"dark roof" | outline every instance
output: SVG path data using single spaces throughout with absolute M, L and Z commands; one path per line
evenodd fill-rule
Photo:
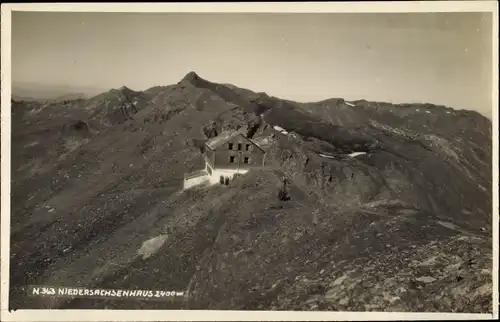
M 221 146 L 229 140 L 239 135 L 242 135 L 245 139 L 249 141 L 255 145 L 260 149 L 265 152 L 260 146 L 248 138 L 244 135 L 242 130 L 230 130 L 228 131 L 224 131 L 222 132 L 217 136 L 209 140 L 205 143 L 210 149 L 214 150 Z

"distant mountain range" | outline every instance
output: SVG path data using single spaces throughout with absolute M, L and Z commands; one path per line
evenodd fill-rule
M 48 85 L 33 83 L 24 82 L 20 83 L 12 83 L 12 99 L 16 100 L 33 101 L 58 101 L 78 99 L 85 99 L 104 91 L 102 88 L 92 87 L 76 87 L 60 85 Z

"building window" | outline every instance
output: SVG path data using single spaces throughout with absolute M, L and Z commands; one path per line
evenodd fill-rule
M 229 150 L 233 150 L 233 143 L 229 143 L 228 146 Z
M 229 161 L 231 162 L 229 163 L 234 163 L 235 161 L 235 157 L 234 156 L 230 156 Z
M 246 151 L 249 151 L 250 149 L 250 144 L 246 144 Z
M 249 163 L 249 157 L 244 157 L 244 163 L 247 164 Z
M 240 143 L 238 143 L 238 150 L 242 150 L 242 144 Z

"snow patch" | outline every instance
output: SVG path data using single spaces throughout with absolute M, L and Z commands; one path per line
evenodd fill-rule
M 416 279 L 416 280 L 426 284 L 431 283 L 437 280 L 434 277 L 430 276 L 423 276 Z
M 24 144 L 24 148 L 32 147 L 39 144 L 39 143 L 38 141 L 34 141 L 34 142 L 29 143 L 25 145 Z
M 351 157 L 355 157 L 357 156 L 366 154 L 366 152 L 352 152 L 354 153 L 350 153 L 349 156 Z
M 345 101 L 345 105 L 346 104 L 353 107 L 356 105 L 350 102 Z
M 261 145 L 261 146 L 270 144 L 271 141 L 270 140 L 268 137 L 258 137 L 260 138 L 256 138 L 252 140 L 259 145 Z
M 282 133 L 283 134 L 288 134 L 288 132 L 286 130 L 279 126 L 274 126 L 273 128 L 278 131 Z
M 432 113 L 430 111 L 426 111 L 427 115 L 428 114 Z
M 150 256 L 154 254 L 163 246 L 167 239 L 167 235 L 162 235 L 155 237 L 144 242 L 143 243 L 141 247 L 137 252 L 138 255 L 142 255 L 142 259 L 146 259 L 150 257 Z
M 319 153 L 319 156 L 326 158 L 328 158 L 333 159 L 334 157 L 330 155 Z
M 446 228 L 453 230 L 459 230 L 459 227 L 456 225 L 450 222 L 442 221 L 437 221 L 438 224 Z

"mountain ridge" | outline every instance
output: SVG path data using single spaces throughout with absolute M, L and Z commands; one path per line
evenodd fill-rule
M 392 103 L 384 101 L 370 101 L 361 98 L 348 100 L 341 98 L 327 98 L 322 100 L 307 102 L 295 102 L 291 100 L 281 99 L 279 100 L 301 104 L 309 104 L 318 105 L 330 102 L 346 101 L 354 103 L 366 104 L 368 103 L 375 107 L 378 105 L 390 105 L 394 107 L 407 107 L 411 106 L 415 107 L 444 109 L 447 111 L 452 111 L 456 113 L 477 114 L 491 121 L 489 118 L 478 112 L 472 109 L 454 109 L 453 107 L 440 104 L 426 103 Z M 22 94 L 13 94 L 13 99 L 16 101 L 55 101 L 64 100 L 87 99 L 91 99 L 110 91 L 121 91 L 125 90 L 129 92 L 138 93 L 147 92 L 157 88 L 164 88 L 173 85 L 159 85 L 153 86 L 144 90 L 133 90 L 125 85 L 123 85 L 118 88 L 105 91 L 92 95 L 81 93 L 59 93 L 59 95 L 48 98 L 44 95 L 43 97 L 29 97 Z M 251 92 L 257 96 L 267 96 L 267 94 L 263 92 L 256 93 L 250 90 L 238 87 L 232 84 L 217 83 L 208 81 L 200 76 L 196 71 L 190 71 L 183 76 L 176 84 L 188 83 L 196 87 L 197 82 L 200 84 L 216 84 L 220 86 L 228 87 L 233 90 Z M 39 84 L 35 84 L 25 83 L 32 87 Z M 17 87 L 22 87 L 24 83 L 20 83 Z M 97 91 L 94 87 L 93 92 Z M 75 98 L 70 97 L 75 96 Z

